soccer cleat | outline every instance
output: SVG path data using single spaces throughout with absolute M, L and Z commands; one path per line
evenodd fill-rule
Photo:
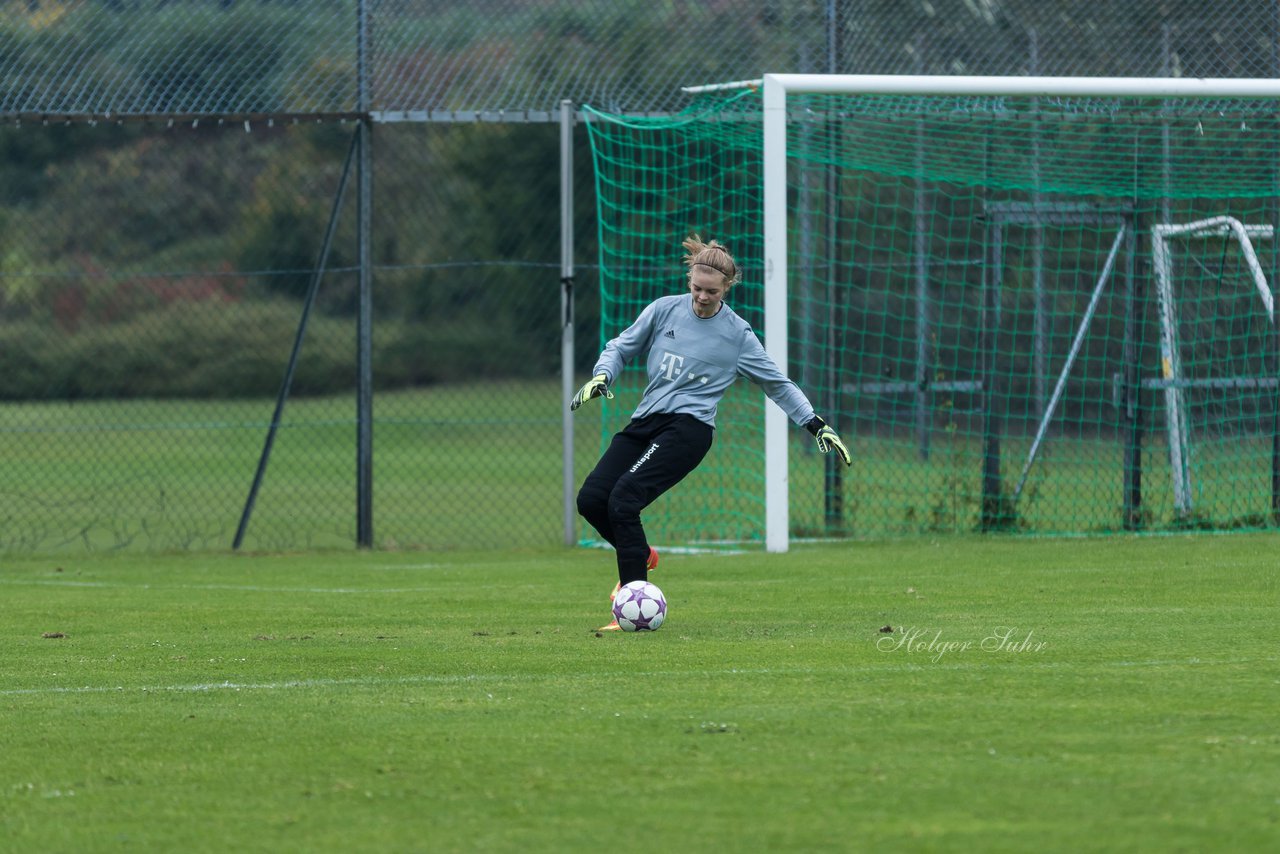
M 622 631 L 616 619 L 606 625 L 596 630 L 602 632 L 605 631 Z
M 655 548 L 650 545 L 649 554 L 646 564 L 646 571 L 653 571 L 658 566 L 659 558 L 659 554 Z M 621 586 L 619 581 L 610 593 L 609 600 L 611 604 Z M 613 627 L 616 628 L 616 623 Z

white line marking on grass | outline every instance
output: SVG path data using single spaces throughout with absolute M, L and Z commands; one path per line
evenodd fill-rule
M 184 685 L 124 686 L 69 686 L 22 689 L 0 689 L 0 696 L 13 696 L 53 694 L 132 693 L 201 693 L 219 691 L 271 691 L 296 689 L 429 683 L 451 684 L 478 681 L 483 678 L 475 675 L 432 677 L 425 676 L 394 679 L 363 678 L 291 680 L 263 683 L 240 683 L 230 681 Z
M 180 685 L 126 686 L 58 686 L 0 689 L 0 696 L 24 696 L 120 693 L 206 693 L 220 691 L 273 691 L 351 687 L 387 687 L 417 685 L 455 685 L 471 683 L 533 682 L 616 680 L 617 674 L 612 671 L 560 677 L 526 674 L 482 674 L 420 675 L 390 678 L 367 677 L 282 680 L 273 682 L 221 682 Z M 861 666 L 845 668 L 732 668 L 718 670 L 660 671 L 628 671 L 629 678 L 682 678 L 701 679 L 735 676 L 762 676 L 855 675 L 859 673 L 905 670 L 911 671 L 977 669 L 986 669 L 986 665 L 979 663 L 966 664 L 958 662 L 932 664 L 911 662 L 899 665 Z M 1122 668 L 1184 666 L 1211 666 L 1249 664 L 1272 664 L 1280 662 L 1280 657 L 1209 660 L 1200 658 L 1110 662 L 1098 665 L 1079 665 L 1075 662 L 1046 662 L 1019 666 L 1034 669 L 1060 669 L 1073 666 Z
M 223 682 L 160 686 L 56 686 L 36 688 L 0 689 L 0 696 L 23 696 L 53 694 L 153 693 L 199 693 L 219 691 L 275 691 L 282 690 L 343 687 L 370 687 L 427 684 L 447 685 L 486 682 L 527 682 L 544 681 L 544 677 L 525 674 L 459 674 L 455 675 L 424 675 L 393 678 L 365 677 L 342 679 L 312 679 L 257 683 Z M 702 678 L 713 675 L 803 674 L 814 672 L 809 670 L 729 669 L 730 670 L 703 672 L 666 672 L 636 673 L 635 676 L 666 677 L 681 675 Z M 615 680 L 617 675 L 613 673 L 581 674 L 579 678 Z
M 454 565 L 437 563 L 420 563 L 418 564 L 399 564 L 371 566 L 370 569 L 379 570 L 411 570 L 434 569 L 443 569 L 454 568 Z
M 285 593 L 337 594 L 390 594 L 439 592 L 433 588 L 302 588 L 223 584 L 134 584 L 109 582 L 27 579 L 1 579 L 0 584 L 16 586 L 34 586 L 117 589 L 164 590 L 208 590 Z
M 680 546 L 653 544 L 660 554 L 672 554 L 690 556 L 706 555 L 711 556 L 732 556 L 753 553 L 750 551 L 739 549 L 714 548 L 691 546 Z M 588 541 L 580 544 L 590 548 L 610 551 L 614 551 L 614 547 L 606 542 Z M 763 553 L 759 550 L 754 553 Z

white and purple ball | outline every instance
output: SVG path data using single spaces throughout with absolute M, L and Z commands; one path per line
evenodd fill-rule
M 625 631 L 655 631 L 661 627 L 667 614 L 667 604 L 664 594 L 657 586 L 647 581 L 633 581 L 619 588 L 614 597 L 612 610 L 620 628 Z

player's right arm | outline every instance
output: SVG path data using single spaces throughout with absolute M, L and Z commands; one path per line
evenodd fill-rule
M 570 410 L 575 410 L 592 398 L 603 396 L 609 399 L 615 397 L 607 386 L 620 374 L 624 367 L 648 346 L 655 326 L 655 304 L 649 304 L 633 324 L 607 343 L 592 371 L 592 378 L 575 395 L 570 405 Z
M 648 305 L 630 326 L 606 344 L 592 371 L 593 376 L 604 374 L 609 383 L 621 374 L 623 368 L 649 347 L 656 324 L 657 302 Z

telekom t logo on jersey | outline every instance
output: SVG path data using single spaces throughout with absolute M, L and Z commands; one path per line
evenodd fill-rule
M 662 375 L 669 380 L 673 380 L 683 373 L 682 368 L 686 357 L 669 352 L 664 352 L 661 362 Z

